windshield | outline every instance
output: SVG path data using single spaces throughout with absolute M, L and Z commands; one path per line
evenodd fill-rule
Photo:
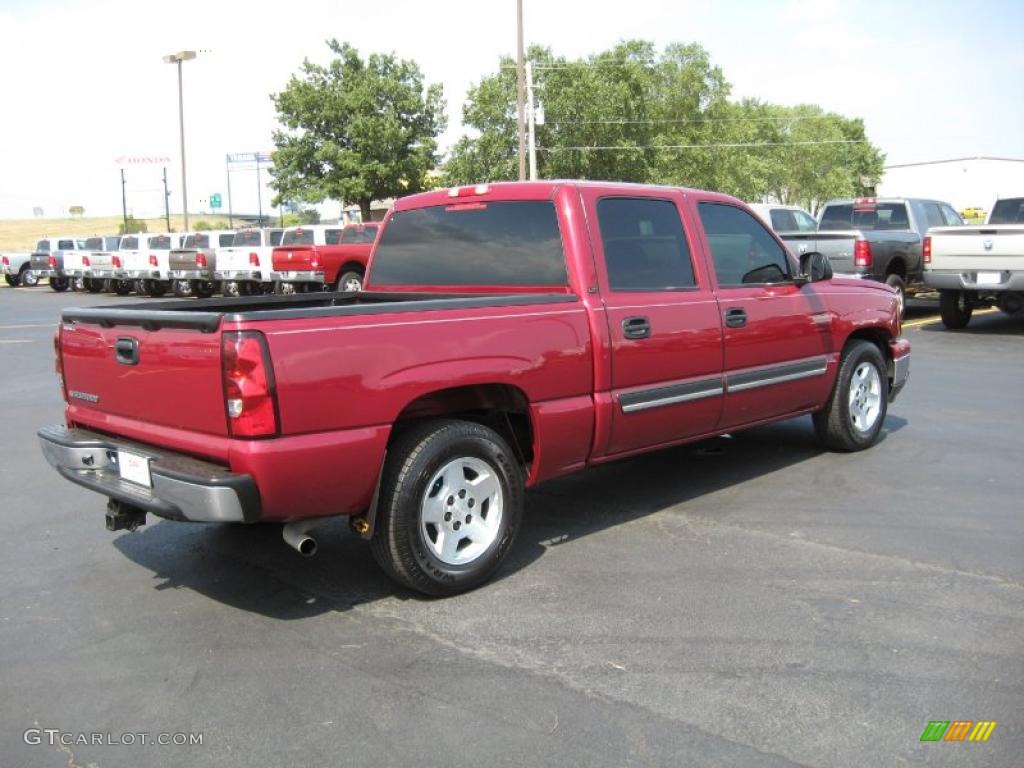
M 309 229 L 297 229 L 284 232 L 281 244 L 285 246 L 292 245 L 310 245 L 314 244 L 314 231 Z
M 872 202 L 863 204 L 845 203 L 826 206 L 819 229 L 823 231 L 851 229 L 880 231 L 887 230 L 909 230 L 909 220 L 905 203 L 891 202 Z
M 1008 198 L 997 201 L 994 206 L 988 222 L 990 224 L 1024 224 L 1024 198 Z
M 382 233 L 372 265 L 372 282 L 378 285 L 524 286 L 565 286 L 567 279 L 563 248 L 554 206 L 550 201 L 526 201 L 440 206 L 396 212 Z
M 363 226 L 357 225 L 346 227 L 343 231 L 341 239 L 342 243 L 362 244 L 373 243 L 377 233 L 377 226 Z

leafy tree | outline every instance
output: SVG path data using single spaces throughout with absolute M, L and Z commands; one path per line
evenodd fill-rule
M 320 221 L 320 213 L 315 209 L 303 209 L 293 213 L 288 213 L 284 214 L 283 219 L 284 226 L 294 226 L 308 224 L 318 224 Z
M 145 233 L 148 231 L 146 222 L 142 220 L 139 220 L 130 215 L 126 217 L 126 221 L 120 224 L 118 230 L 119 234 L 124 234 Z
M 427 173 L 437 162 L 437 137 L 446 127 L 441 85 L 425 85 L 418 65 L 412 61 L 396 59 L 393 55 L 371 54 L 365 62 L 351 45 L 332 39 L 327 43 L 335 57 L 326 67 L 304 61 L 299 77 L 293 75 L 283 92 L 272 96 L 283 129 L 274 132 L 275 147 L 272 185 L 277 194 L 274 205 L 285 199 L 313 203 L 331 199 L 360 206 L 364 219 L 369 220 L 371 200 L 395 197 L 423 190 Z

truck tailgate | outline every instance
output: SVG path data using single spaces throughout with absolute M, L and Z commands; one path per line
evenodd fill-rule
M 220 334 L 188 328 L 159 328 L 151 331 L 138 326 L 104 327 L 98 324 L 64 321 L 60 331 L 61 358 L 68 401 L 86 421 L 90 412 L 123 417 L 143 422 L 216 435 L 227 435 L 227 421 L 221 370 Z
M 315 246 L 303 245 L 281 246 L 274 248 L 272 260 L 274 270 L 279 271 L 310 270 L 315 269 L 312 263 L 316 254 Z
M 928 231 L 932 239 L 932 260 L 930 266 L 932 270 L 973 271 L 979 269 L 996 271 L 1024 269 L 1024 225 L 1004 225 L 996 226 L 934 228 Z

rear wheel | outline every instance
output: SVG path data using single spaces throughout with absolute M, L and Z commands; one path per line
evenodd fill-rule
M 134 289 L 134 281 L 125 279 L 113 279 L 111 282 L 111 287 L 114 293 L 120 296 L 128 295 Z
M 105 281 L 93 278 L 85 278 L 85 288 L 90 293 L 100 293 L 104 288 L 104 282 Z
M 51 277 L 49 280 L 50 288 L 56 292 L 64 292 L 68 290 L 70 286 L 70 280 L 65 277 Z
M 941 290 L 940 295 L 940 314 L 943 324 L 950 329 L 962 329 L 967 326 L 971 318 L 973 310 L 965 291 Z
M 191 281 L 185 280 L 175 280 L 173 283 L 173 291 L 176 297 L 189 297 L 193 295 L 193 290 Z
M 207 298 L 212 297 L 216 289 L 216 283 L 205 280 L 194 281 L 193 291 L 198 298 Z
M 362 290 L 363 279 L 362 275 L 354 271 L 349 271 L 342 274 L 339 278 L 337 284 L 337 291 L 342 292 L 358 292 Z
M 899 316 L 902 318 L 905 312 L 906 300 L 906 287 L 905 282 L 901 276 L 897 274 L 891 274 L 886 277 L 885 283 L 897 291 L 897 296 L 898 308 Z
M 71 282 L 71 289 L 75 292 L 85 292 L 85 278 L 81 277 L 75 277 Z
M 144 283 L 144 288 L 147 295 L 151 297 L 158 298 L 164 296 L 168 289 L 168 282 L 157 280 L 146 280 Z
M 7 284 L 12 287 L 17 287 L 19 284 L 19 280 L 17 275 L 5 274 L 4 278 Z
M 492 576 L 511 548 L 522 517 L 524 490 L 523 470 L 506 442 L 494 431 L 477 423 L 458 420 L 433 420 L 413 427 L 390 446 L 382 476 L 375 530 L 370 544 L 375 558 L 384 570 L 399 583 L 429 595 L 451 595 L 478 587 Z
M 296 284 L 288 282 L 279 282 L 275 284 L 274 293 L 281 295 L 292 295 L 299 292 Z
M 875 443 L 883 425 L 887 411 L 888 385 L 886 362 L 879 348 L 870 342 L 862 340 L 853 340 L 844 350 L 833 391 L 825 407 L 813 415 L 815 430 L 822 443 L 832 450 L 852 452 L 865 449 Z

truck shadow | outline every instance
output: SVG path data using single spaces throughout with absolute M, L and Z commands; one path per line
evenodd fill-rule
M 1010 315 L 1000 312 L 994 312 L 985 314 L 976 314 L 966 328 L 958 330 L 947 329 L 940 323 L 925 326 L 919 329 L 922 332 L 930 334 L 953 334 L 963 336 L 1024 336 L 1024 314 Z
M 365 542 L 349 531 L 345 520 L 334 520 L 315 529 L 320 548 L 315 558 L 303 558 L 282 541 L 279 525 L 250 526 L 186 524 L 164 521 L 149 524 L 137 532 L 118 536 L 113 545 L 125 556 L 153 573 L 154 590 L 189 589 L 231 607 L 281 620 L 299 620 L 388 598 L 427 600 L 391 582 L 375 563 Z M 617 462 L 543 484 L 527 494 L 525 515 L 518 539 L 495 581 L 510 577 L 559 545 L 685 503 L 736 484 L 781 471 L 787 471 L 823 452 L 816 442 L 809 418 L 805 417 Z M 889 415 L 882 438 L 906 426 L 906 420 Z

